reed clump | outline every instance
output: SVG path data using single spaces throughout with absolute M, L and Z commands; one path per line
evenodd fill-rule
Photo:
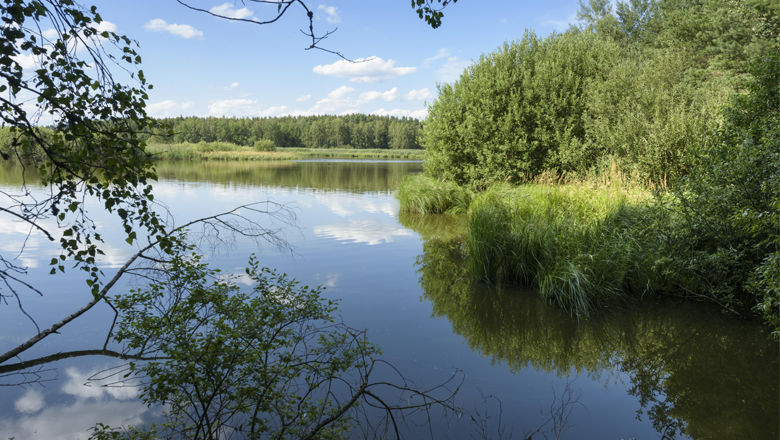
M 473 196 L 471 191 L 453 182 L 441 181 L 419 174 L 404 177 L 396 194 L 400 202 L 400 208 L 402 212 L 422 214 L 429 213 L 433 214 L 450 213 L 454 214 L 467 212 Z
M 642 222 L 644 202 L 651 199 L 650 191 L 613 184 L 597 187 L 582 182 L 560 185 L 533 183 L 520 186 L 494 185 L 474 199 L 469 210 L 466 250 L 472 276 L 489 282 L 534 285 L 544 298 L 579 316 L 587 316 L 595 306 L 618 300 L 632 293 L 642 293 L 652 288 L 653 272 L 644 253 L 648 250 L 632 231 Z

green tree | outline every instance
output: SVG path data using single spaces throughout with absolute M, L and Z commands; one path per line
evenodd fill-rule
M 144 112 L 148 86 L 142 70 L 136 70 L 141 61 L 133 40 L 102 28 L 103 20 L 95 8 L 85 9 L 71 0 L 43 1 L 9 0 L 0 5 L 0 17 L 4 23 L 0 30 L 0 93 L 0 116 L 4 125 L 10 127 L 10 139 L 2 153 L 3 160 L 20 162 L 38 170 L 51 195 L 40 201 L 23 196 L 11 196 L 9 204 L 0 208 L 5 217 L 21 220 L 53 241 L 59 239 L 62 254 L 51 261 L 52 273 L 65 270 L 66 264 L 78 267 L 87 273 L 87 284 L 94 301 L 100 301 L 103 290 L 109 287 L 102 278 L 96 264 L 96 256 L 101 254 L 102 237 L 82 205 L 84 194 L 96 197 L 107 211 L 116 213 L 125 229 L 128 243 L 134 243 L 139 227 L 153 237 L 161 231 L 162 222 L 152 209 L 151 181 L 156 178 L 150 158 L 144 152 L 144 144 L 134 134 L 153 129 L 154 123 Z M 21 301 L 18 290 L 28 285 L 19 278 L 25 269 L 1 257 L 0 276 L 5 283 L 2 300 Z M 130 71 L 135 84 L 127 87 L 114 81 L 108 62 L 116 62 Z M 35 68 L 22 68 L 22 57 L 31 57 L 36 62 Z M 35 338 L 36 342 L 57 329 L 41 330 Z M 51 120 L 52 130 L 41 128 L 40 121 Z M 33 96 L 36 104 L 32 108 L 21 104 Z M 86 72 L 89 65 L 93 66 L 94 73 Z M 43 221 L 49 218 L 56 219 L 55 223 Z M 11 356 L 19 354 L 19 349 L 12 351 Z
M 162 426 L 153 425 L 142 428 L 148 435 L 209 440 L 230 433 L 255 438 L 299 439 L 342 438 L 355 425 L 399 435 L 397 422 L 417 412 L 426 412 L 435 406 L 452 407 L 453 392 L 445 390 L 421 392 L 404 384 L 403 378 L 392 385 L 386 380 L 372 382 L 372 374 L 388 367 L 376 358 L 382 352 L 366 340 L 365 333 L 351 329 L 332 318 L 337 304 L 320 298 L 320 289 L 309 289 L 259 266 L 254 258 L 250 259 L 245 276 L 253 281 L 252 293 L 242 293 L 232 280 L 221 278 L 195 255 L 171 259 L 166 275 L 147 287 L 113 300 L 122 317 L 114 337 L 129 349 L 155 355 L 156 360 L 131 365 L 131 376 L 143 377 L 142 399 L 149 404 L 168 403 L 168 422 Z M 378 424 L 366 411 L 371 406 L 382 408 L 386 415 Z M 119 432 L 99 424 L 93 437 L 103 438 Z M 396 402 L 389 399 L 386 390 L 396 386 L 405 393 Z M 450 382 L 457 388 L 457 379 Z

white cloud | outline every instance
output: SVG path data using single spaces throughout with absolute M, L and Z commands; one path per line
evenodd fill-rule
M 258 113 L 257 102 L 256 100 L 242 99 L 230 99 L 215 102 L 215 103 L 209 105 L 209 110 L 208 114 L 211 116 L 250 116 Z
M 445 48 L 440 48 L 437 52 L 433 57 L 428 58 L 424 60 L 423 65 L 424 67 L 428 66 L 431 62 L 448 57 L 450 54 L 449 50 Z
M 341 86 L 328 93 L 326 97 L 318 100 L 307 109 L 293 109 L 283 105 L 262 109 L 256 100 L 246 99 L 231 99 L 214 102 L 209 107 L 209 116 L 259 116 L 263 117 L 274 116 L 305 116 L 325 114 L 339 114 L 343 115 L 362 112 L 361 108 L 366 104 L 375 100 L 394 101 L 400 96 L 397 86 L 387 91 L 372 91 L 361 93 L 358 97 L 350 96 L 357 89 L 347 86 Z M 300 97 L 295 101 L 302 102 L 312 99 L 312 95 L 307 94 Z M 407 116 L 412 113 L 419 116 L 420 112 L 408 112 Z
M 265 110 L 258 112 L 257 116 L 265 117 L 274 116 L 279 116 L 283 115 L 291 109 L 283 105 L 281 106 L 273 106 Z
M 322 5 L 322 4 L 318 6 L 318 10 L 325 12 L 327 15 L 326 20 L 330 23 L 338 23 L 342 21 L 338 14 L 337 7 Z
M 14 405 L 17 411 L 27 414 L 33 414 L 41 410 L 45 406 L 43 395 L 37 390 L 30 388 L 21 397 L 14 402 Z
M 51 40 L 59 38 L 59 32 L 52 28 L 51 28 L 42 32 L 42 36 L 47 39 Z
M 337 99 L 341 98 L 348 93 L 349 93 L 356 90 L 355 89 L 351 87 L 345 86 L 341 86 L 328 94 L 328 98 L 333 99 Z
M 144 27 L 149 30 L 156 32 L 167 32 L 186 39 L 197 38 L 201 39 L 204 33 L 189 25 L 169 24 L 161 19 L 155 19 L 146 23 Z
M 162 102 L 147 105 L 146 109 L 148 114 L 155 117 L 164 117 L 177 116 L 177 114 L 181 114 L 181 111 L 191 108 L 195 103 L 191 101 L 179 104 L 171 100 L 167 100 Z
M 285 106 L 273 106 L 263 110 L 258 106 L 256 100 L 244 99 L 229 99 L 215 102 L 209 105 L 209 116 L 225 116 L 229 117 L 252 116 L 264 117 L 277 116 L 282 116 L 295 113 L 289 107 Z
M 23 54 L 19 54 L 11 57 L 14 61 L 18 63 L 23 69 L 35 69 L 37 62 L 37 56 L 30 54 L 31 55 Z
M 235 9 L 233 4 L 228 3 L 221 4 L 223 5 L 213 7 L 208 11 L 212 13 L 221 16 L 236 19 L 247 19 L 255 14 L 252 11 L 245 7 L 240 9 Z
M 239 85 L 239 83 L 237 82 L 233 82 L 229 85 L 231 86 L 226 87 L 225 90 L 229 91 L 234 89 L 238 87 Z
M 499 22 L 503 24 L 507 23 L 507 19 L 503 18 L 498 20 L 500 21 Z
M 330 271 L 327 275 L 327 280 L 323 285 L 329 288 L 333 288 L 336 287 L 339 278 L 340 278 L 341 274 L 339 273 L 330 273 Z
M 296 114 L 303 115 L 311 115 L 329 113 L 346 108 L 355 108 L 362 104 L 362 102 L 349 98 L 326 98 L 316 102 L 314 106 L 305 111 L 299 112 Z
M 471 64 L 469 61 L 461 60 L 454 56 L 452 57 L 448 57 L 446 61 L 439 70 L 436 71 L 436 79 L 442 82 L 453 82 L 458 79 L 463 72 L 465 68 Z
M 417 68 L 413 67 L 394 67 L 395 61 L 390 59 L 386 60 L 376 57 L 357 59 L 355 63 L 344 60 L 340 60 L 328 65 L 319 65 L 314 67 L 313 71 L 318 74 L 328 75 L 339 77 L 349 78 L 351 82 L 360 82 L 375 83 L 382 80 L 395 78 L 416 72 Z
M 404 117 L 402 116 L 410 117 L 418 119 L 424 119 L 427 117 L 428 111 L 427 109 L 417 110 L 416 111 L 397 109 L 387 110 L 383 108 L 378 109 L 370 114 L 387 116 Z
M 406 99 L 411 100 L 424 100 L 432 97 L 433 95 L 428 88 L 423 88 L 425 89 L 417 90 L 414 89 L 405 95 Z
M 392 89 L 384 92 L 372 91 L 366 92 L 359 95 L 359 99 L 365 101 L 372 101 L 377 99 L 381 99 L 388 102 L 394 100 L 398 97 L 398 90 L 396 86 Z
M 150 410 L 137 398 L 138 388 L 134 386 L 120 387 L 107 384 L 116 379 L 111 377 L 96 381 L 94 375 L 98 371 L 82 372 L 74 368 L 66 369 L 67 380 L 61 391 L 75 397 L 75 399 L 66 398 L 54 405 L 46 405 L 42 396 L 37 390 L 29 390 L 13 404 L 22 415 L 3 414 L 0 418 L 0 430 L 3 434 L 3 438 L 15 438 L 20 440 L 44 438 L 52 440 L 69 440 L 83 438 L 88 434 L 84 427 L 94 426 L 97 421 L 112 426 L 140 425 L 143 421 L 143 415 Z
M 97 33 L 108 32 L 112 32 L 116 33 L 118 31 L 118 27 L 114 23 L 107 21 L 101 21 L 101 22 L 94 26 L 93 27 L 99 32 Z

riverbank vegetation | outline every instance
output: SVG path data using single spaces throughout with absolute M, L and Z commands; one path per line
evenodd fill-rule
M 270 160 L 296 160 L 312 158 L 369 159 L 416 159 L 421 160 L 424 156 L 424 150 L 398 150 L 376 149 L 360 150 L 341 148 L 325 149 L 303 148 L 269 148 L 264 145 L 258 146 L 244 146 L 223 142 L 198 142 L 200 143 L 164 144 L 153 144 L 147 145 L 145 151 L 156 160 L 216 160 L 247 161 Z
M 608 2 L 593 0 L 579 10 L 583 25 L 543 39 L 528 31 L 520 41 L 508 43 L 471 65 L 455 83 L 439 85 L 439 98 L 431 104 L 421 140 L 427 151 L 423 176 L 406 179 L 398 192 L 403 212 L 469 212 L 465 248 L 473 277 L 496 283 L 519 283 L 537 286 L 545 298 L 580 316 L 589 316 L 595 306 L 653 293 L 711 301 L 738 315 L 758 315 L 780 336 L 780 102 L 777 89 L 780 82 L 780 7 L 770 2 L 679 2 L 672 0 L 620 3 L 613 15 Z

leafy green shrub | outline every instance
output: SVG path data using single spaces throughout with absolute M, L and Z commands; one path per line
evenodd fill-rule
M 428 213 L 464 213 L 468 209 L 471 199 L 471 192 L 453 182 L 435 180 L 423 175 L 418 174 L 404 177 L 396 194 L 400 202 L 400 211 L 423 214 Z
M 275 144 L 272 140 L 266 139 L 262 139 L 254 143 L 254 148 L 256 151 L 267 152 L 272 152 L 277 150 Z
M 427 150 L 425 173 L 431 177 L 450 180 L 476 188 L 484 188 L 495 182 L 520 183 L 549 170 L 557 174 L 602 171 L 615 160 L 622 168 L 643 179 L 655 181 L 671 180 L 682 173 L 687 146 L 701 139 L 714 122 L 727 90 L 711 84 L 702 85 L 685 76 L 690 64 L 685 54 L 667 50 L 622 48 L 610 40 L 589 32 L 554 34 L 544 40 L 527 31 L 522 40 L 506 44 L 469 67 L 454 84 L 439 84 L 439 97 L 429 108 L 429 115 L 423 128 L 423 143 Z
M 475 187 L 485 187 L 493 182 L 508 181 L 517 182 L 548 169 L 573 170 L 586 168 L 591 164 L 582 148 L 585 131 L 582 117 L 585 109 L 585 90 L 589 80 L 605 76 L 608 70 L 622 55 L 619 47 L 590 33 L 554 34 L 544 40 L 528 30 L 520 41 L 505 44 L 493 53 L 481 56 L 479 61 L 469 67 L 454 84 L 438 85 L 439 97 L 429 108 L 429 114 L 423 129 L 423 143 L 427 151 L 425 169 L 427 175 Z
M 684 53 L 665 51 L 637 52 L 623 58 L 601 79 L 591 81 L 586 90 L 584 120 L 585 134 L 583 149 L 583 164 L 596 165 L 602 169 L 613 160 L 618 161 L 624 169 L 645 179 L 656 181 L 672 180 L 683 172 L 686 151 L 689 145 L 699 142 L 714 124 L 725 90 L 715 89 L 700 89 L 688 82 L 684 76 L 688 63 Z

